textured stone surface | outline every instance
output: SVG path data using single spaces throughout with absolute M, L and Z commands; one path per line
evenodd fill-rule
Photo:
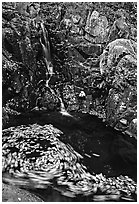
M 101 57 L 102 57 L 100 63 L 100 69 L 102 74 L 105 74 L 107 82 L 108 82 L 111 87 L 107 98 L 106 115 L 106 119 L 110 125 L 117 128 L 118 129 L 124 131 L 129 134 L 133 136 L 136 136 L 136 122 L 134 125 L 133 120 L 135 121 L 137 116 L 137 69 L 136 48 L 136 44 L 129 40 L 123 39 L 119 39 L 112 42 L 107 46 L 105 51 L 104 52 Z
M 88 15 L 88 18 L 85 30 L 86 30 L 87 34 L 86 35 L 86 39 L 90 41 L 91 42 L 98 43 L 102 43 L 106 42 L 107 38 L 107 34 L 108 30 L 107 31 L 108 26 L 108 22 L 106 17 L 98 14 L 100 13 L 96 11 L 93 11 L 91 15 Z
M 73 94 L 78 96 L 80 89 L 84 89 L 88 96 L 92 95 L 91 99 L 91 104 L 93 111 L 104 117 L 106 113 L 105 107 L 109 89 L 112 89 L 112 93 L 115 94 L 115 90 L 121 93 L 121 97 L 129 98 L 123 94 L 125 88 L 129 87 L 128 93 L 132 92 L 136 93 L 136 75 L 134 71 L 136 68 L 136 17 L 136 4 L 129 4 L 131 8 L 130 10 L 128 4 L 117 3 L 98 3 L 94 2 L 88 3 L 58 3 L 26 3 L 22 2 L 14 3 L 11 2 L 7 3 L 3 3 L 3 52 L 3 103 L 8 102 L 11 108 L 18 111 L 23 111 L 30 110 L 35 107 L 37 100 L 40 101 L 44 109 L 55 110 L 56 106 L 59 105 L 58 100 L 53 94 L 47 93 L 41 96 L 41 89 L 39 85 L 40 81 L 43 81 L 43 88 L 45 86 L 45 82 L 48 75 L 40 41 L 40 35 L 44 41 L 40 24 L 43 20 L 43 25 L 48 32 L 51 44 L 52 52 L 52 63 L 54 66 L 54 71 L 55 75 L 51 78 L 53 82 L 52 88 L 59 83 L 71 83 L 77 91 Z M 128 37 L 134 40 L 124 39 L 122 37 L 126 38 L 123 32 L 129 25 L 130 31 Z M 121 118 L 119 127 L 126 124 L 126 128 L 129 121 L 125 118 Z M 118 35 L 113 35 L 113 28 L 120 29 Z M 136 125 L 133 121 L 131 126 L 129 123 L 129 129 L 133 129 Z M 122 38 L 113 41 L 110 36 Z M 108 44 L 100 57 L 102 50 L 106 43 Z M 128 11 L 118 10 L 120 6 Z M 108 100 L 113 100 L 109 95 Z M 67 88 L 67 99 L 69 94 Z M 119 116 L 115 117 L 117 122 Z M 100 71 L 99 68 L 99 59 L 100 61 Z M 61 93 L 64 91 L 61 88 Z M 6 115 L 4 120 L 7 120 Z M 109 33 L 109 38 L 107 38 Z
M 124 10 L 120 9 L 118 9 L 115 14 L 115 20 L 111 28 L 110 29 L 108 38 L 108 42 L 111 42 L 115 40 L 116 39 L 122 38 L 127 39 L 129 38 L 130 32 L 130 27 L 127 22 L 126 15 L 127 17 L 127 13 Z
M 20 189 L 17 187 L 5 184 L 2 184 L 2 202 L 43 202 L 43 200 L 35 195 L 28 192 L 28 191 L 21 189 Z
M 110 70 L 114 65 L 115 67 L 115 63 L 118 63 L 121 58 L 126 55 L 130 55 L 136 58 L 136 53 L 137 49 L 136 44 L 135 42 L 127 39 L 116 39 L 107 45 L 107 46 L 103 52 L 103 53 L 100 57 L 100 69 L 101 73 L 104 73 L 106 71 L 105 68 L 106 67 L 108 67 Z
M 78 44 L 78 49 L 79 49 L 85 53 L 87 55 L 91 57 L 92 56 L 93 57 L 97 56 L 96 57 L 100 55 L 102 52 L 102 45 L 100 44 L 94 44 L 87 42 L 86 43 L 82 43 Z

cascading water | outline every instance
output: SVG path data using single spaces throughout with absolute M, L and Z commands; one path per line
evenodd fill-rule
M 52 94 L 56 95 L 60 102 L 61 111 L 60 111 L 62 114 L 63 115 L 71 116 L 66 110 L 63 102 L 60 96 L 57 95 L 54 91 L 49 85 L 50 80 L 54 73 L 53 70 L 53 66 L 51 60 L 51 56 L 50 45 L 48 37 L 48 33 L 44 26 L 43 22 L 41 22 L 40 27 L 41 25 L 42 35 L 40 38 L 40 43 L 42 47 L 44 60 L 46 65 L 46 82 L 45 86 L 49 89 Z
M 47 30 L 45 33 L 45 30 L 43 22 L 41 22 L 41 23 L 42 35 L 40 38 L 40 42 L 42 47 L 44 60 L 46 65 L 46 86 L 50 88 L 49 86 L 49 82 L 53 74 L 53 67 L 51 61 L 50 45 L 48 38 L 48 34 Z

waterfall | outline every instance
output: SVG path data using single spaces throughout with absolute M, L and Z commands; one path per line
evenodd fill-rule
M 66 110 L 63 102 L 60 96 L 57 95 L 54 91 L 49 85 L 49 82 L 54 73 L 53 70 L 53 66 L 51 62 L 51 58 L 50 45 L 48 37 L 48 33 L 44 26 L 43 22 L 41 22 L 42 35 L 43 39 L 40 37 L 40 43 L 42 47 L 44 60 L 46 65 L 46 84 L 45 84 L 48 89 L 49 87 L 50 92 L 55 95 L 56 95 L 59 100 L 61 105 L 61 109 L 60 111 L 62 115 L 63 115 L 71 116 Z
M 42 33 L 42 37 L 40 37 L 40 43 L 42 47 L 44 60 L 46 65 L 46 87 L 48 87 L 49 88 L 51 92 L 53 92 L 51 88 L 49 86 L 49 82 L 51 78 L 54 73 L 53 72 L 53 67 L 51 62 L 51 58 L 50 45 L 48 38 L 48 33 L 44 26 L 43 22 L 41 22 L 40 27 L 41 25 Z
M 86 26 L 85 30 L 88 32 L 89 32 L 90 20 L 92 12 L 90 9 L 89 9 L 86 22 Z
M 60 113 L 63 115 L 73 117 L 73 116 L 69 114 L 66 110 L 63 102 L 61 98 L 62 97 L 58 97 L 60 101 L 61 104 L 61 108 Z

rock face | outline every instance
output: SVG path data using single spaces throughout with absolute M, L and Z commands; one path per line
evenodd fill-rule
M 40 41 L 40 38 L 43 38 L 43 32 L 41 28 L 39 23 L 40 21 L 38 17 L 39 7 L 40 4 L 20 3 L 11 4 L 13 3 L 8 3 L 3 5 L 3 45 L 2 43 L 3 49 L 3 65 L 3 91 L 4 95 L 3 100 L 3 105 L 8 102 L 9 107 L 12 109 L 20 112 L 29 110 L 35 107 L 37 100 L 40 96 L 48 95 L 48 99 L 47 101 L 49 105 L 46 105 L 46 97 L 41 100 L 46 109 L 51 109 L 55 108 L 55 104 L 56 100 L 53 96 L 53 94 L 48 93 L 42 94 L 42 87 L 40 87 L 40 82 L 41 80 L 45 82 L 48 74 L 46 64 L 44 58 L 42 49 Z M 13 10 L 13 15 L 9 17 L 10 19 L 10 24 L 7 18 L 7 13 L 11 14 Z M 53 106 L 50 102 L 51 101 L 52 104 L 53 99 L 54 98 L 54 102 Z
M 53 66 L 54 75 L 52 76 L 49 84 L 56 94 L 60 88 L 60 94 L 65 104 L 68 103 L 69 110 L 78 110 L 78 99 L 79 92 L 83 89 L 86 94 L 87 102 L 90 106 L 91 111 L 95 111 L 96 114 L 106 118 L 112 126 L 116 121 L 121 120 L 123 124 L 128 124 L 124 130 L 128 127 L 133 130 L 136 125 L 133 121 L 128 122 L 126 118 L 112 117 L 112 113 L 108 111 L 109 107 L 108 104 L 114 104 L 113 95 L 118 93 L 123 94 L 118 97 L 127 99 L 130 94 L 136 95 L 136 77 L 135 73 L 136 65 L 136 6 L 134 3 L 124 4 L 120 3 L 116 4 L 110 3 L 89 3 L 85 2 L 79 3 L 26 3 L 22 2 L 10 3 L 3 3 L 3 39 L 2 47 L 3 61 L 3 106 L 8 106 L 15 111 L 22 112 L 33 109 L 37 103 L 46 110 L 55 110 L 59 104 L 58 96 L 47 91 L 41 91 L 45 88 L 45 83 L 49 75 L 44 57 L 44 50 L 41 46 L 47 43 L 45 38 L 49 39 L 48 41 L 51 53 L 51 63 Z M 73 100 L 69 99 L 69 92 L 73 96 Z M 119 10 L 120 7 L 126 9 L 126 12 Z M 5 121 L 9 120 L 5 113 Z M 114 105 L 115 112 L 117 105 Z M 132 14 L 131 10 L 135 11 Z
M 108 44 L 108 45 L 105 50 L 101 57 L 100 64 L 101 73 L 105 75 L 107 83 L 109 83 L 110 87 L 109 93 L 107 98 L 106 113 L 106 119 L 108 123 L 120 130 L 125 131 L 131 135 L 136 137 L 136 127 L 135 129 L 136 124 L 132 121 L 136 121 L 137 114 L 136 110 L 137 104 L 137 86 L 136 88 L 137 80 L 137 70 L 136 47 L 136 43 L 130 40 L 122 39 L 118 39 Z

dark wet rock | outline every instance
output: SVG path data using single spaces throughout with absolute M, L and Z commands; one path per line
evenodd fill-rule
M 75 47 L 78 51 L 84 53 L 81 55 L 83 55 L 85 59 L 91 57 L 96 57 L 101 55 L 102 53 L 102 48 L 103 48 L 101 44 L 94 44 L 86 42 L 87 43 L 81 43 L 79 44 Z
M 2 122 L 3 126 L 7 125 L 5 124 L 9 122 L 9 116 L 5 108 L 2 108 Z
M 16 3 L 14 2 L 6 2 L 8 3 L 4 2 L 3 1 L 2 8 L 3 6 L 3 11 L 2 15 L 3 19 L 4 21 L 4 19 L 9 21 L 16 16 L 16 11 L 15 6 L 16 8 Z
M 35 107 L 35 103 L 38 96 L 37 89 L 37 83 L 41 80 L 45 79 L 47 71 L 46 70 L 45 63 L 42 56 L 42 52 L 39 40 L 40 34 L 34 22 L 33 17 L 26 15 L 29 11 L 30 7 L 31 7 L 37 10 L 39 9 L 38 4 L 32 4 L 32 5 L 24 3 L 18 3 L 14 4 L 7 4 L 4 8 L 4 15 L 8 5 L 16 12 L 16 16 L 10 19 L 10 23 L 4 17 L 3 26 L 3 93 L 4 91 L 3 101 L 4 105 L 8 99 L 11 109 L 18 111 L 24 111 Z M 32 13 L 31 15 L 34 15 L 35 10 Z M 34 98 L 32 97 L 34 94 Z
M 77 94 L 74 94 L 78 92 L 75 92 L 75 87 L 72 85 L 68 85 L 68 84 L 64 86 L 63 93 L 63 97 L 65 104 L 66 102 L 67 110 L 70 111 L 76 111 L 80 108 L 79 107 L 78 101 Z
M 42 95 L 36 99 L 36 105 L 40 108 L 45 109 L 43 110 L 53 111 L 57 109 L 59 106 L 60 108 L 59 102 L 60 104 L 58 97 L 57 98 L 56 94 L 52 93 L 51 92 L 49 89 L 48 90 L 44 90 L 44 92 L 42 92 Z
M 14 186 L 5 184 L 3 182 L 2 187 L 2 202 L 43 202 L 43 200 L 35 195 L 34 195 L 31 193 L 30 193 L 27 191 Z

